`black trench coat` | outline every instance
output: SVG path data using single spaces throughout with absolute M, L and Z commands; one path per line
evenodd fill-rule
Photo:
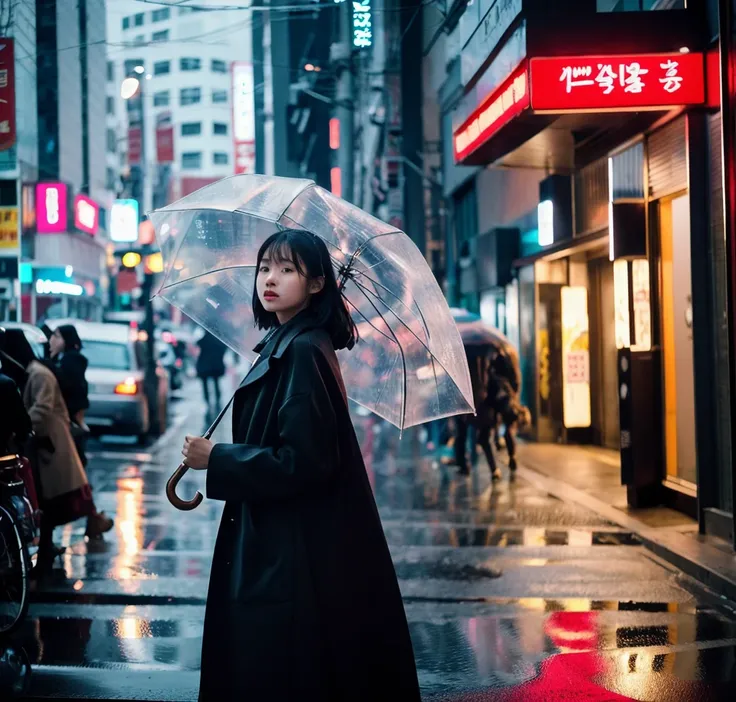
M 420 699 L 413 652 L 399 587 L 351 419 L 338 362 L 329 337 L 303 313 L 277 331 L 261 352 L 261 357 L 235 395 L 233 414 L 233 444 L 216 444 L 207 469 L 207 498 L 226 501 L 213 559 L 204 628 L 200 690 L 200 700 L 308 700 L 356 702 L 388 698 L 412 701 Z

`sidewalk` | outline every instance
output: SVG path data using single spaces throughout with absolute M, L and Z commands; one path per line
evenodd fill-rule
M 697 522 L 685 515 L 669 508 L 661 507 L 634 510 L 627 505 L 625 487 L 620 484 L 620 464 L 617 452 L 596 447 L 549 444 L 526 444 L 519 447 L 519 475 L 538 487 L 566 502 L 571 502 L 592 510 L 609 520 L 637 534 L 651 551 L 700 581 L 720 595 L 736 602 L 736 555 L 728 544 L 714 537 L 699 535 Z

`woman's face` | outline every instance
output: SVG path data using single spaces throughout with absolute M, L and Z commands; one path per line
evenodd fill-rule
M 300 274 L 293 260 L 282 259 L 267 251 L 261 261 L 257 276 L 256 286 L 259 299 L 265 310 L 276 314 L 280 324 L 284 324 L 300 312 L 308 307 L 311 295 L 321 290 L 323 283 L 322 279 L 310 281 L 304 276 Z M 300 267 L 305 270 L 303 263 Z
M 50 352 L 51 357 L 55 357 L 60 353 L 64 352 L 65 348 L 65 343 L 63 338 L 58 329 L 52 333 L 52 334 L 49 340 L 49 344 Z

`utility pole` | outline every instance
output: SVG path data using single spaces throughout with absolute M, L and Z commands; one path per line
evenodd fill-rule
M 354 95 L 352 34 L 353 30 L 353 2 L 343 1 L 338 9 L 340 16 L 340 32 L 339 43 L 332 45 L 332 62 L 338 65 L 339 72 L 336 100 L 336 109 L 335 114 L 339 121 L 340 129 L 340 142 L 338 152 L 338 165 L 340 169 L 342 197 L 349 202 L 354 202 L 354 150 L 353 146 L 354 126 Z

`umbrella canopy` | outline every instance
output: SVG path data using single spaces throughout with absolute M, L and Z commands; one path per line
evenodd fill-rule
M 481 317 L 467 310 L 459 308 L 451 308 L 451 313 L 457 325 L 463 344 L 469 354 L 472 350 L 476 355 L 481 347 L 490 347 L 503 354 L 509 359 L 516 381 L 517 388 L 521 388 L 521 374 L 519 354 L 517 349 L 513 344 L 504 334 L 494 327 L 482 321 Z
M 247 359 L 255 357 L 252 350 L 262 335 L 254 326 L 251 304 L 256 275 L 256 255 L 262 243 L 273 233 L 287 228 L 308 229 L 326 242 L 345 299 L 361 335 L 356 348 L 338 353 L 349 397 L 402 429 L 440 417 L 474 412 L 469 374 L 461 338 L 440 288 L 418 247 L 403 233 L 306 180 L 242 174 L 221 180 L 151 214 L 164 261 L 163 283 L 157 293 Z

